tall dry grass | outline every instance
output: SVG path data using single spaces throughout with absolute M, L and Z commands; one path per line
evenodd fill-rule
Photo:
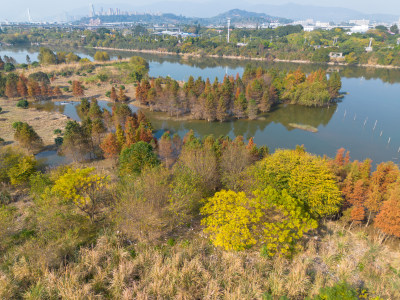
M 309 240 L 304 251 L 290 260 L 277 257 L 273 259 L 262 258 L 258 252 L 227 252 L 216 249 L 205 239 L 196 234 L 190 241 L 181 241 L 174 245 L 152 246 L 148 244 L 139 244 L 132 246 L 124 246 L 120 238 L 114 235 L 105 235 L 99 238 L 95 246 L 81 249 L 75 262 L 54 270 L 43 267 L 39 270 L 32 271 L 28 261 L 21 260 L 6 273 L 0 273 L 0 299 L 12 299 L 17 295 L 22 295 L 28 299 L 97 299 L 101 298 L 122 299 L 260 299 L 265 292 L 277 297 L 285 295 L 292 299 L 300 299 L 317 294 L 321 287 L 333 285 L 340 281 L 346 281 L 355 287 L 367 289 L 371 296 L 377 295 L 385 299 L 400 299 L 400 277 L 398 272 L 400 265 L 399 252 L 393 251 L 378 241 L 374 241 L 362 233 L 343 231 L 336 223 L 328 223 L 325 237 Z M 21 291 L 25 281 L 33 283 L 27 290 Z

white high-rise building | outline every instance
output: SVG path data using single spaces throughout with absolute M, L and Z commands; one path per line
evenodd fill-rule
M 90 4 L 89 6 L 90 10 L 89 17 L 93 18 L 95 16 L 95 12 L 93 4 Z

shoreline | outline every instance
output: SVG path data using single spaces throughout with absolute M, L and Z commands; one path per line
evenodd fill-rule
M 89 47 L 89 49 L 126 52 L 143 53 L 161 55 L 182 56 L 180 57 L 187 58 L 191 57 L 198 58 L 218 58 L 236 60 L 262 61 L 269 62 L 297 63 L 298 64 L 322 65 L 333 66 L 356 67 L 368 68 L 385 69 L 400 69 L 400 66 L 384 65 L 358 64 L 353 65 L 345 63 L 339 62 L 314 62 L 307 60 L 288 60 L 275 58 L 271 60 L 267 58 L 226 55 L 221 56 L 217 55 L 206 54 L 202 55 L 193 53 L 179 53 L 157 50 L 135 49 L 109 48 L 110 47 Z

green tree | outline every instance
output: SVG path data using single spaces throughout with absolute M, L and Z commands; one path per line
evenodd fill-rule
M 121 176 L 125 176 L 136 175 L 140 174 L 144 168 L 150 168 L 155 166 L 160 163 L 156 155 L 153 150 L 153 147 L 149 144 L 145 142 L 140 141 L 122 150 L 119 160 L 119 171 Z
M 24 122 L 16 122 L 14 127 L 15 131 L 14 136 L 15 139 L 21 146 L 25 147 L 29 150 L 31 150 L 39 148 L 43 146 L 43 144 L 42 139 L 41 139 L 33 128 L 33 127 L 28 124 Z

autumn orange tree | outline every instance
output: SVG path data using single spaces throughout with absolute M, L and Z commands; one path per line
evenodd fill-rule
M 109 133 L 100 145 L 100 147 L 102 150 L 106 158 L 117 158 L 119 154 L 121 149 L 116 137 L 114 133 Z
M 79 98 L 80 97 L 84 96 L 84 90 L 82 85 L 80 81 L 73 81 L 72 84 L 72 93 L 74 96 Z
M 374 225 L 385 233 L 396 237 L 400 238 L 400 178 L 395 185 L 391 190 L 389 194 L 389 198 L 383 203 L 381 209 L 379 213 L 375 219 Z

